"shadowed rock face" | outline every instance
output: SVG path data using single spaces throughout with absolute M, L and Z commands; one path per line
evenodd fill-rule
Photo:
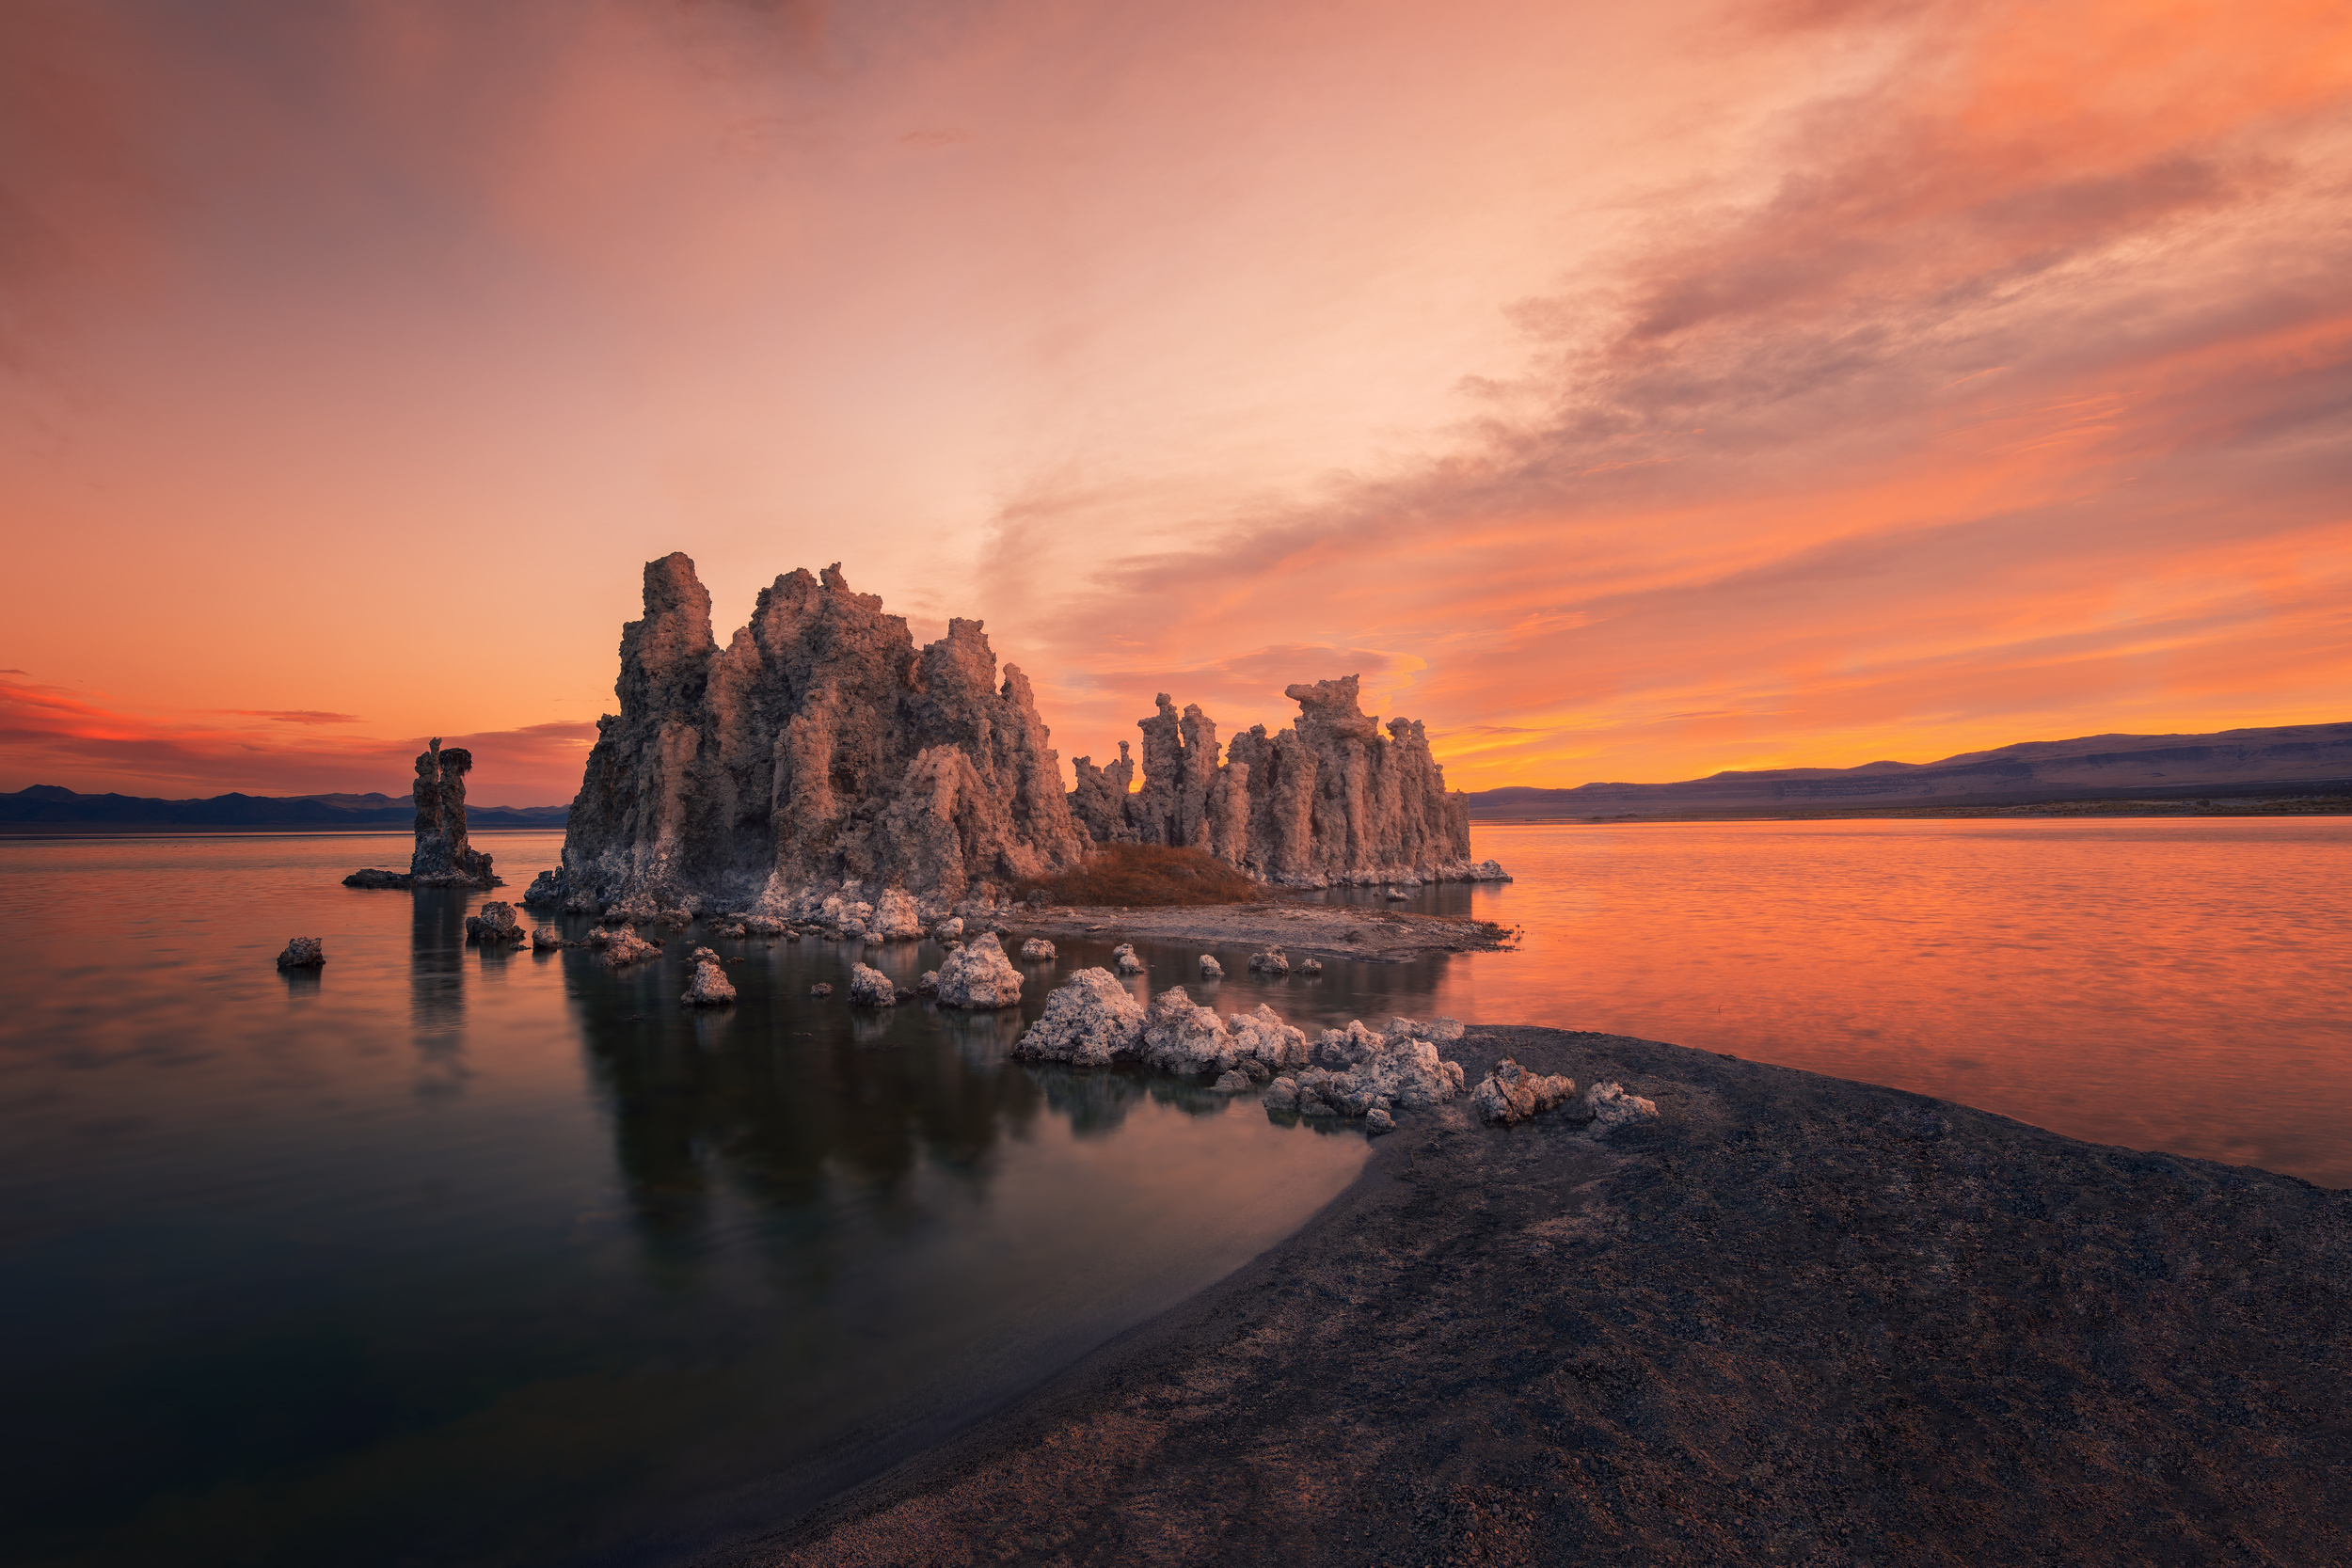
M 1194 705 L 1178 714 L 1168 695 L 1157 696 L 1157 715 L 1141 721 L 1143 786 L 1129 794 L 1134 766 L 1122 742 L 1119 762 L 1099 769 L 1087 758 L 1073 759 L 1077 786 L 1069 798 L 1072 814 L 1095 841 L 1199 847 L 1263 880 L 1281 885 L 1320 886 L 1422 879 L 1502 879 L 1493 863 L 1470 863 L 1467 808 L 1461 796 L 1448 793 L 1420 721 L 1398 718 L 1383 726 L 1359 709 L 1357 675 L 1286 688 L 1302 711 L 1295 726 L 1271 735 L 1261 725 L 1232 738 L 1220 768 L 1216 724 Z
M 870 901 L 895 887 L 917 897 L 928 920 L 995 883 L 1067 870 L 1083 857 L 1086 839 L 1072 820 L 1027 679 L 1007 665 L 1001 684 L 980 622 L 952 619 L 946 638 L 916 650 L 903 618 L 883 614 L 879 597 L 852 593 L 837 567 L 784 575 L 760 594 L 751 620 L 722 650 L 712 639 L 709 597 L 682 552 L 645 566 L 644 618 L 623 628 L 618 714 L 604 716 L 569 822 L 562 868 L 534 881 L 529 899 L 587 910 L 637 901 L 752 909 L 787 917 L 806 916 L 833 894 Z

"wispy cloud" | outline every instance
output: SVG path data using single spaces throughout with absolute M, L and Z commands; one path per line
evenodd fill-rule
M 215 794 L 232 790 L 269 795 L 377 791 L 395 796 L 406 793 L 426 737 L 294 737 L 277 729 L 208 723 L 202 714 L 133 714 L 63 688 L 12 675 L 0 681 L 0 757 L 7 760 L 0 789 L 49 783 L 87 791 L 173 796 Z M 586 752 L 596 734 L 593 722 L 554 722 L 442 738 L 445 745 L 466 745 L 477 758 L 470 797 L 483 804 L 539 805 L 568 801 L 577 792 Z M 295 716 L 297 730 L 321 720 L 340 725 L 348 716 Z M 287 721 L 286 714 L 252 715 L 273 723 Z

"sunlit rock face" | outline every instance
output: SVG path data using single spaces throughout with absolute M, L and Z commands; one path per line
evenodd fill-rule
M 1384 726 L 1360 711 L 1357 675 L 1286 688 L 1302 711 L 1295 726 L 1271 735 L 1261 725 L 1232 738 L 1220 767 L 1216 724 L 1194 705 L 1178 713 L 1168 695 L 1157 696 L 1157 714 L 1141 721 L 1143 784 L 1130 793 L 1135 766 L 1123 742 L 1118 762 L 1098 769 L 1088 757 L 1075 759 L 1070 811 L 1093 841 L 1198 847 L 1270 884 L 1311 887 L 1425 879 L 1505 879 L 1494 863 L 1470 863 L 1467 806 L 1461 796 L 1448 793 L 1420 721 L 1398 718 Z
M 646 564 L 643 617 L 623 628 L 617 714 L 603 717 L 569 820 L 562 867 L 533 884 L 530 899 L 590 911 L 634 899 L 811 919 L 829 898 L 898 911 L 907 936 L 968 896 L 992 896 L 1000 883 L 1067 870 L 1083 857 L 1087 838 L 1073 821 L 1027 679 L 1007 665 L 1001 683 L 980 622 L 952 619 L 947 637 L 917 650 L 903 618 L 883 613 L 880 597 L 851 592 L 836 565 L 817 576 L 795 570 L 761 592 L 751 620 L 723 649 L 712 639 L 709 596 L 682 552 Z

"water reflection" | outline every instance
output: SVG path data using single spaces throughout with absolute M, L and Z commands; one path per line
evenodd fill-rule
M 594 1081 L 606 1102 L 628 1203 L 645 1240 L 672 1259 L 691 1251 L 711 1224 L 718 1195 L 729 1192 L 773 1214 L 836 1203 L 847 1188 L 882 1215 L 916 1207 L 913 1179 L 926 1167 L 977 1195 L 986 1187 L 998 1142 L 1023 1133 L 1044 1101 L 1031 1079 L 1003 1060 L 1021 1027 L 1020 1012 L 963 1016 L 914 1006 L 868 1012 L 805 996 L 811 965 L 755 948 L 727 966 L 739 996 L 733 1008 L 688 1011 L 676 1004 L 681 960 L 692 942 L 675 940 L 660 962 L 616 974 L 587 951 L 564 954 L 564 985 L 581 1031 Z M 778 1245 L 799 1246 L 797 1232 L 777 1231 Z
M 411 891 L 409 979 L 410 1017 L 418 1060 L 415 1093 L 425 1100 L 447 1099 L 462 1093 L 469 1071 L 464 1056 L 465 990 L 465 920 L 469 899 L 467 893 L 456 888 Z

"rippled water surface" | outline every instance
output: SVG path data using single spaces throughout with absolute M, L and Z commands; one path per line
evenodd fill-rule
M 464 895 L 345 891 L 352 865 L 402 863 L 405 839 L 342 836 L 0 842 L 0 1560 L 14 1563 L 593 1563 L 655 1561 L 785 1513 L 1023 1387 L 1276 1242 L 1353 1179 L 1367 1150 L 1359 1134 L 1272 1126 L 1256 1107 L 1129 1076 L 1017 1069 L 1003 1055 L 1058 973 L 1105 959 L 1104 946 L 1065 942 L 1015 1014 L 961 1018 L 914 1006 L 867 1019 L 805 993 L 867 954 L 823 942 L 722 943 L 742 1003 L 713 1017 L 681 1009 L 683 942 L 647 967 L 613 974 L 587 953 L 489 955 L 463 946 Z M 1579 826 L 1480 830 L 1476 847 L 1518 874 L 1508 886 L 1431 888 L 1414 902 L 1522 927 L 1520 949 L 1264 982 L 1222 950 L 1231 979 L 1194 995 L 1231 1011 L 1264 1001 L 1304 1026 L 1401 1012 L 1620 1031 L 1925 1091 L 2095 1140 L 2265 1165 L 2331 1186 L 2352 1185 L 2352 821 L 2305 819 Z M 555 834 L 482 834 L 514 881 L 555 859 Z M 281 976 L 271 960 L 290 934 L 326 937 L 324 974 Z M 877 961 L 906 982 L 940 959 L 930 943 L 883 949 Z M 1189 976 L 1192 950 L 1144 948 L 1154 979 Z
M 1475 853 L 1499 857 L 1518 879 L 1498 888 L 1433 888 L 1418 907 L 1465 911 L 1525 928 L 1520 951 L 1454 959 L 1417 1006 L 1471 1019 L 1624 1032 L 1937 1095 L 2090 1140 L 2259 1165 L 2332 1187 L 2352 1186 L 2352 818 L 2030 819 L 1503 826 L 1476 832 Z

